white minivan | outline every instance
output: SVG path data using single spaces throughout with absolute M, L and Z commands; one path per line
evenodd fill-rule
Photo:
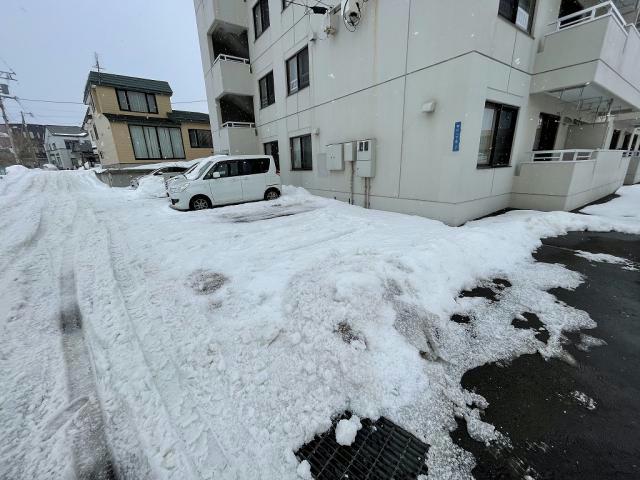
M 180 210 L 201 210 L 215 206 L 262 200 L 273 200 L 279 197 L 282 191 L 280 176 L 274 160 L 271 156 L 259 155 L 243 155 L 239 156 L 225 156 L 213 157 L 200 163 L 198 167 L 174 179 L 169 186 L 169 193 L 172 208 Z

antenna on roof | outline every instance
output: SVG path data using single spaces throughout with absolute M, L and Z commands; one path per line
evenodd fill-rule
M 100 60 L 98 52 L 94 52 L 94 56 L 95 64 L 92 68 L 93 68 L 99 72 L 97 73 L 101 73 L 101 71 L 105 68 L 100 65 Z

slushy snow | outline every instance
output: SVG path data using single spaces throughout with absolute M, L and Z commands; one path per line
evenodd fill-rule
M 356 415 L 352 415 L 350 419 L 343 419 L 338 422 L 335 432 L 336 442 L 341 445 L 346 446 L 350 446 L 355 440 L 357 433 L 362 427 L 360 420 Z
M 63 271 L 72 271 L 71 288 L 82 318 L 82 330 L 91 358 L 108 440 L 119 469 L 127 478 L 158 479 L 264 478 L 295 479 L 306 471 L 293 452 L 331 427 L 332 419 L 348 410 L 359 417 L 375 420 L 383 415 L 430 445 L 427 464 L 434 478 L 471 478 L 474 457 L 450 440 L 456 417 L 465 417 L 471 437 L 482 442 L 506 441 L 494 427 L 480 419 L 487 400 L 461 387 L 463 373 L 488 362 L 503 361 L 536 351 L 547 357 L 567 358 L 563 332 L 594 328 L 597 324 L 585 313 L 556 300 L 549 288 L 575 288 L 585 279 L 562 266 L 536 263 L 530 254 L 541 245 L 541 238 L 582 230 L 640 233 L 640 222 L 611 207 L 584 215 L 561 212 L 516 211 L 453 228 L 425 218 L 371 210 L 311 195 L 302 189 L 286 187 L 281 199 L 187 213 L 171 211 L 166 198 L 146 198 L 126 189 L 110 189 L 98 181 L 92 171 L 53 172 L 12 170 L 0 184 L 0 267 L 0 288 L 5 292 L 0 307 L 0 426 L 3 441 L 0 451 L 0 479 L 65 478 L 73 474 L 72 423 L 59 420 L 76 399 L 70 398 L 60 340 L 61 285 L 67 285 Z M 459 297 L 459 292 L 499 276 L 513 285 L 498 293 L 499 301 Z M 513 328 L 511 320 L 525 312 L 535 313 L 549 333 L 548 343 L 539 342 L 531 330 Z M 640 191 L 640 186 L 621 189 L 620 208 Z M 453 313 L 473 314 L 469 325 L 449 321 Z

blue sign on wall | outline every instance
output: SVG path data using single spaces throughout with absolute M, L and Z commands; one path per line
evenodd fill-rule
M 455 123 L 454 130 L 453 144 L 452 151 L 457 153 L 460 149 L 460 145 L 461 129 L 462 122 L 459 121 Z

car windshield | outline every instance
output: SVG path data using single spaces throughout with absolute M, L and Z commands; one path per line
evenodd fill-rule
M 193 168 L 197 166 L 195 166 L 187 172 L 185 172 L 184 176 L 189 180 L 194 180 L 198 178 L 208 169 L 212 162 L 204 162 L 206 163 L 196 165 L 200 168 Z

